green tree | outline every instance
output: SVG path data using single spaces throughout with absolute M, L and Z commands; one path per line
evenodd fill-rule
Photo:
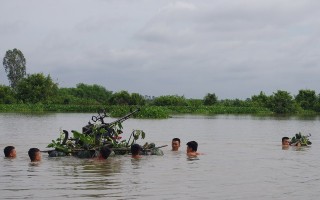
M 3 59 L 3 63 L 10 85 L 14 90 L 21 79 L 25 77 L 26 73 L 26 60 L 22 52 L 19 50 L 15 48 L 15 49 L 7 51 L 4 58 Z
M 130 97 L 131 101 L 130 100 L 130 105 L 141 105 L 141 106 L 146 104 L 146 101 L 143 96 L 137 93 L 132 93 Z
M 17 87 L 17 99 L 23 102 L 24 103 L 50 103 L 51 100 L 52 102 L 52 98 L 56 96 L 58 91 L 58 84 L 53 82 L 49 74 L 46 78 L 42 73 L 38 73 L 36 74 L 27 75 L 27 77 L 22 79 L 18 84 Z
M 251 101 L 245 100 L 246 101 L 238 99 L 237 98 L 235 99 L 225 99 L 220 101 L 219 104 L 220 105 L 228 107 L 247 107 L 251 106 Z
M 76 88 L 59 88 L 58 90 L 57 97 L 55 97 L 52 102 L 52 103 L 59 104 L 63 104 L 68 105 L 66 104 L 81 105 L 98 105 L 102 104 L 98 102 L 94 99 L 88 98 L 84 98 L 78 97 L 74 95 Z
M 187 99 L 186 102 L 187 100 L 187 104 L 188 106 L 199 107 L 203 105 L 203 100 L 201 99 Z
M 112 95 L 109 101 L 110 104 L 113 105 L 130 105 L 131 99 L 131 98 L 130 94 L 126 91 L 119 91 L 121 92 L 117 92 Z
M 55 103 L 62 104 L 66 104 L 85 105 L 96 105 L 107 104 L 112 95 L 112 91 L 107 90 L 102 86 L 94 84 L 95 85 L 89 85 L 82 83 L 78 83 L 80 84 L 77 84 L 76 88 L 59 88 L 58 92 L 58 96 L 59 97 L 55 98 Z
M 213 105 L 217 103 L 218 101 L 218 97 L 214 94 L 216 93 L 209 93 L 204 97 L 203 102 L 204 105 L 209 105 L 207 106 L 212 105 Z
M 165 95 L 167 96 L 162 96 L 158 97 L 153 100 L 153 104 L 156 106 L 186 106 L 187 104 L 187 102 L 184 96 L 172 95 Z
M 273 93 L 273 94 L 270 98 L 270 105 L 269 109 L 274 112 L 278 114 L 284 114 L 291 113 L 295 112 L 294 101 L 292 96 L 288 92 L 279 90 L 275 93 Z
M 317 112 L 320 112 L 320 94 L 317 95 L 317 100 L 314 106 L 313 110 Z
M 269 97 L 264 93 L 261 91 L 259 95 L 255 95 L 251 97 L 251 99 L 252 103 L 256 105 L 256 106 L 263 107 L 268 107 L 269 101 Z
M 83 83 L 79 83 L 76 88 L 77 89 L 73 90 L 73 95 L 77 97 L 88 99 L 93 99 L 100 103 L 107 103 L 111 97 L 112 96 L 112 92 L 107 90 L 102 86 L 96 85 L 97 84 L 92 85 L 88 85 Z
M 310 90 L 299 90 L 299 92 L 297 96 L 296 95 L 295 100 L 303 109 L 308 110 L 313 110 L 317 102 L 317 96 L 315 92 L 316 91 Z
M 0 104 L 11 104 L 16 102 L 16 99 L 15 99 L 13 90 L 9 86 L 1 85 L 0 86 Z

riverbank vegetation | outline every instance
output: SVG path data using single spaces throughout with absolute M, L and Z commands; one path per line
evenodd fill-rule
M 59 88 L 57 84 L 53 83 L 50 77 L 42 74 L 33 74 L 26 77 L 18 84 L 15 90 L 8 86 L 0 85 L 0 112 L 96 112 L 102 109 L 106 110 L 112 117 L 119 117 L 124 115 L 134 109 L 139 107 L 142 110 L 134 117 L 141 118 L 167 118 L 175 114 L 202 114 L 206 115 L 223 114 L 250 114 L 263 115 L 286 114 L 318 114 L 320 111 L 320 96 L 316 94 L 314 90 L 300 90 L 296 96 L 292 96 L 289 92 L 279 90 L 268 96 L 262 92 L 245 100 L 235 99 L 225 99 L 219 100 L 217 96 L 213 93 L 209 93 L 202 99 L 188 99 L 183 96 L 173 95 L 167 95 L 156 97 L 144 96 L 137 93 L 130 93 L 126 91 L 114 92 L 109 91 L 102 86 L 96 85 L 89 85 L 82 83 L 78 84 L 75 88 Z
M 143 118 L 167 118 L 171 115 L 176 114 L 203 114 L 207 115 L 220 114 L 253 114 L 262 115 L 285 114 L 302 114 L 315 115 L 320 113 L 320 95 L 313 90 L 306 89 L 299 91 L 297 95 L 291 95 L 288 91 L 279 90 L 268 96 L 263 91 L 244 100 L 236 99 L 219 99 L 215 93 L 209 93 L 201 99 L 188 99 L 183 96 L 175 95 L 166 95 L 157 97 L 144 95 L 137 93 L 130 93 L 126 91 L 113 92 L 100 85 L 90 85 L 83 83 L 76 84 L 76 87 L 68 88 L 59 87 L 57 83 L 53 82 L 50 76 L 42 73 L 26 74 L 26 61 L 21 51 L 14 49 L 13 51 L 9 50 L 4 58 L 3 63 L 9 79 L 10 86 L 0 85 L 0 112 L 96 112 L 102 109 L 106 110 L 112 117 L 118 117 L 123 115 L 138 107 L 142 110 L 134 117 Z

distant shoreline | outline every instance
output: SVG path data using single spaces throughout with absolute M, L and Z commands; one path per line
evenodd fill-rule
M 125 106 L 127 105 L 121 106 L 95 105 L 70 105 L 48 104 L 0 104 L 0 112 L 3 113 L 9 112 L 26 113 L 42 113 L 46 112 L 67 113 L 73 112 L 84 113 L 96 113 L 100 110 L 104 109 L 111 117 L 120 117 L 133 110 L 139 107 L 141 111 L 134 115 L 135 118 L 158 119 L 163 119 L 168 118 L 172 115 L 183 114 L 201 114 L 205 115 L 228 114 L 249 114 L 263 116 L 277 115 L 266 108 L 258 107 L 246 107 L 224 106 Z M 301 113 L 290 114 L 290 116 L 303 115 L 317 115 L 317 113 L 305 111 Z

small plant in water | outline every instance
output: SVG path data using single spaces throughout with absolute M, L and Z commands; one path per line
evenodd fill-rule
M 295 136 L 291 138 L 290 145 L 297 146 L 295 145 L 308 146 L 312 144 L 312 143 L 309 139 L 309 138 L 311 135 L 312 134 L 304 135 L 300 132 L 296 134 L 295 135 Z

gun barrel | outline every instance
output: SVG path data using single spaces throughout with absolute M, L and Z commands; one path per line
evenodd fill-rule
M 107 124 L 108 127 L 111 127 L 120 122 L 121 123 L 129 118 L 134 114 L 135 114 L 135 113 L 140 111 L 140 109 L 137 109 L 132 112 L 116 120 L 112 122 Z

